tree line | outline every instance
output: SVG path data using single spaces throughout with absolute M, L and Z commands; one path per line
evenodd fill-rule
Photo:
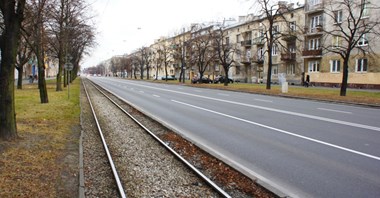
M 47 62 L 52 61 L 58 63 L 58 70 L 56 78 L 56 91 L 63 91 L 63 87 L 75 79 L 80 68 L 80 63 L 84 56 L 89 53 L 89 49 L 95 45 L 95 32 L 94 25 L 91 24 L 92 18 L 89 4 L 84 0 L 2 0 L 0 3 L 0 47 L 1 51 L 0 78 L 0 138 L 8 140 L 17 138 L 16 117 L 14 97 L 15 82 L 14 77 L 16 68 L 18 73 L 17 89 L 22 89 L 22 84 L 24 65 L 28 63 L 36 65 L 38 78 L 38 88 L 40 95 L 40 103 L 49 103 L 49 101 L 46 84 L 45 73 Z M 65 64 L 73 65 L 71 73 L 65 68 Z

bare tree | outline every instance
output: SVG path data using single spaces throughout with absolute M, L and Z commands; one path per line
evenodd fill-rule
M 1 18 L 0 27 L 1 27 L 0 34 L 0 49 L 1 53 L 0 60 L 0 113 L 0 138 L 8 140 L 17 138 L 16 116 L 15 109 L 14 86 L 14 75 L 15 65 L 20 36 L 22 22 L 24 17 L 25 0 L 0 0 L 0 7 Z
M 234 61 L 234 55 L 236 50 L 236 46 L 235 46 L 229 42 L 229 38 L 227 33 L 228 32 L 224 30 L 223 24 L 217 27 L 217 29 L 213 31 L 214 46 L 217 56 L 217 57 L 220 63 L 223 67 L 225 76 L 225 79 L 229 79 L 228 73 L 231 66 Z M 225 80 L 224 82 L 224 86 L 228 86 L 229 80 Z
M 374 14 L 380 11 L 379 3 L 375 4 L 367 0 L 344 0 L 338 1 L 328 0 L 325 9 L 325 13 L 330 20 L 325 22 L 332 24 L 331 29 L 323 29 L 325 42 L 322 50 L 339 55 L 343 60 L 343 73 L 340 91 L 340 96 L 346 96 L 347 90 L 349 67 L 351 54 L 358 55 L 360 54 L 365 57 L 373 55 L 372 47 L 379 43 L 380 29 L 380 23 L 379 14 Z M 366 69 L 368 62 L 362 61 L 358 63 L 361 69 Z M 372 16 L 368 15 L 373 12 Z
M 86 11 L 89 11 L 88 4 L 81 0 L 55 0 L 56 2 L 50 5 L 47 13 L 48 17 L 47 24 L 47 28 L 46 32 L 48 33 L 50 54 L 57 58 L 59 67 L 58 67 L 56 90 L 58 91 L 62 91 L 62 75 L 65 74 L 64 82 L 64 86 L 66 86 L 68 81 L 67 78 L 67 70 L 64 71 L 64 64 L 68 61 L 67 56 L 71 57 L 70 61 L 73 65 L 73 71 L 72 69 L 70 80 L 74 80 L 79 69 L 79 64 L 83 57 L 87 53 L 86 49 L 90 48 L 95 45 L 94 38 L 94 31 L 90 23 L 92 18 L 93 17 L 87 15 Z
M 264 36 L 266 44 L 266 53 L 268 54 L 267 71 L 267 76 L 266 89 L 271 89 L 272 65 L 273 67 L 272 56 L 272 50 L 278 50 L 279 44 L 278 40 L 280 39 L 281 35 L 278 29 L 276 29 L 280 26 L 275 26 L 275 23 L 285 19 L 282 14 L 287 11 L 286 3 L 282 1 L 274 0 L 256 0 L 259 8 L 259 12 L 263 19 L 261 24 L 264 28 L 261 33 Z
M 200 75 L 199 78 L 199 83 L 202 83 L 202 80 L 204 73 L 209 66 L 213 63 L 214 63 L 216 59 L 216 55 L 215 50 L 213 43 L 213 26 L 203 27 L 199 26 L 197 30 L 196 28 L 194 34 L 193 32 L 193 37 L 190 41 L 190 58 L 191 63 L 193 63 L 198 66 L 197 67 Z
M 168 67 L 172 57 L 172 48 L 170 48 L 167 44 L 168 41 L 166 39 L 164 42 L 159 45 L 157 50 L 158 56 L 158 61 L 157 61 L 159 65 L 163 65 L 164 66 L 165 76 L 165 81 L 167 81 L 168 71 Z M 157 77 L 156 78 L 157 80 Z
M 46 9 L 48 6 L 48 0 L 40 0 L 38 1 L 34 0 L 30 1 L 26 10 L 26 16 L 31 17 L 31 27 L 30 32 L 25 33 L 32 37 L 28 42 L 33 52 L 37 57 L 38 73 L 38 85 L 40 96 L 40 103 L 49 103 L 46 84 L 45 75 L 45 62 L 47 43 L 47 36 L 45 32 L 46 28 Z
M 24 38 L 20 38 L 20 43 L 18 48 L 16 61 L 15 68 L 17 69 L 18 73 L 17 89 L 22 89 L 22 84 L 24 69 L 25 64 L 29 61 L 32 55 L 32 52 L 29 47 Z
M 184 32 L 177 36 L 180 38 L 177 40 L 173 40 L 172 47 L 173 45 L 173 50 L 172 52 L 174 61 L 179 62 L 181 63 L 179 78 L 179 82 L 185 83 L 185 79 L 186 61 L 186 52 L 188 51 L 189 43 L 189 38 L 188 38 L 185 36 L 191 32 L 187 31 L 189 32 L 182 31 Z
M 151 66 L 152 63 L 154 59 L 154 55 L 152 50 L 150 48 L 146 47 L 143 47 L 141 51 L 143 62 L 145 65 L 147 76 L 148 81 L 149 79 L 149 73 Z

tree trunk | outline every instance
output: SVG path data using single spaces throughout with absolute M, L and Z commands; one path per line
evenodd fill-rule
M 0 39 L 1 58 L 0 67 L 0 128 L 0 138 L 2 139 L 9 140 L 17 138 L 16 115 L 15 111 L 14 80 L 14 72 L 15 68 L 16 58 L 20 35 L 20 31 L 21 23 L 23 19 L 23 13 L 25 1 L 20 1 L 17 6 L 17 10 L 15 9 L 16 5 L 12 5 L 12 3 L 8 1 L 1 1 L 1 11 L 3 15 L 3 19 L 5 27 L 1 34 Z
M 267 76 L 266 89 L 270 90 L 271 88 L 271 84 L 272 68 L 272 53 L 271 55 L 272 51 L 271 53 L 272 48 L 268 49 L 269 52 L 268 53 L 268 67 Z
M 62 72 L 64 63 L 63 61 L 64 57 L 63 59 L 63 55 L 64 54 L 60 53 L 59 56 L 58 72 L 56 78 L 56 91 L 63 91 L 62 84 Z
M 19 66 L 21 67 L 17 67 L 18 75 L 17 85 L 17 89 L 22 89 L 23 74 L 23 66 Z
M 38 61 L 38 84 L 40 95 L 40 102 L 43 103 L 47 103 L 49 102 L 48 99 L 47 87 L 46 86 L 45 73 L 44 62 L 42 58 L 42 61 Z
M 168 74 L 167 67 L 167 63 L 165 63 L 165 81 L 167 81 Z
M 346 96 L 347 87 L 348 83 L 348 58 L 344 58 L 343 65 L 343 73 L 341 87 L 340 92 L 340 96 Z M 349 57 L 348 55 L 347 57 Z
M 229 80 L 228 71 L 228 67 L 224 65 L 223 66 L 225 73 L 225 77 L 224 86 L 228 86 Z

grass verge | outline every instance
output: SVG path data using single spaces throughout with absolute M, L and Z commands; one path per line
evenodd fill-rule
M 79 141 L 80 127 L 80 106 L 79 101 L 80 79 L 76 79 L 70 86 L 70 99 L 68 99 L 67 86 L 63 91 L 59 92 L 55 91 L 56 84 L 55 80 L 47 81 L 49 103 L 45 104 L 40 104 L 39 91 L 36 83 L 32 84 L 24 84 L 22 90 L 15 90 L 16 116 L 18 133 L 19 139 L 9 142 L 0 141 L 0 197 L 71 197 L 77 193 L 77 183 L 78 163 L 77 154 Z M 76 185 L 75 189 L 67 189 Z

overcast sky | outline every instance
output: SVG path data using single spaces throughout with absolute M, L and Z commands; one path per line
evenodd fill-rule
M 152 44 L 154 40 L 162 36 L 166 36 L 186 25 L 196 22 L 203 22 L 221 20 L 224 18 L 236 18 L 248 14 L 253 1 L 247 2 L 247 0 L 152 0 L 88 0 L 97 16 L 95 19 L 98 33 L 96 41 L 98 45 L 92 52 L 90 56 L 85 57 L 81 68 L 95 66 L 105 60 L 110 58 L 115 55 L 121 55 L 126 53 L 130 53 L 135 49 Z

